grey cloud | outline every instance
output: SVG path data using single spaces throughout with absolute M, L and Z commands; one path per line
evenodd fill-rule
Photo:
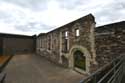
M 2 11 L 0 9 L 0 20 L 4 22 L 5 23 L 10 24 L 10 23 L 14 24 L 18 24 L 20 22 L 25 20 L 25 18 L 24 14 L 25 16 L 24 12 L 17 9 L 15 10 L 16 9 L 9 11 L 6 10 Z M 16 7 L 16 6 L 15 5 L 15 7 Z
M 25 8 L 26 7 L 36 10 L 45 10 L 47 8 L 47 4 L 48 0 L 4 0 L 2 1 L 8 2 L 14 4 L 19 5 Z
M 1 11 L 0 12 L 0 19 L 3 19 L 11 17 L 9 16 L 11 15 L 5 12 Z
M 125 2 L 121 4 L 124 9 L 125 7 Z
M 101 11 L 97 11 L 93 14 L 95 14 L 96 20 L 98 25 L 103 24 L 112 23 L 110 22 L 115 22 L 123 20 L 125 20 L 125 16 L 124 15 L 125 13 L 122 12 L 125 11 L 125 2 L 123 1 L 124 2 L 118 1 L 120 2 L 113 2 L 107 5 L 102 6 L 100 10 Z
M 9 24 L 13 26 L 14 26 L 15 30 L 24 32 L 35 31 L 42 31 L 42 30 L 46 31 L 52 28 L 53 27 L 51 27 L 48 25 L 41 23 L 40 22 L 36 20 L 35 22 L 30 22 L 32 19 L 32 15 L 31 18 L 29 14 L 29 16 L 25 14 L 25 11 L 21 10 L 23 9 L 25 10 L 26 7 L 25 6 L 29 7 L 38 9 L 40 11 L 42 11 L 35 7 L 35 6 L 39 7 L 37 6 L 41 7 L 41 5 L 37 5 L 41 3 L 42 2 L 38 2 L 41 1 L 43 2 L 43 0 L 36 0 L 38 1 L 33 0 L 17 0 L 19 1 L 15 0 L 4 0 L 2 1 L 0 1 L 2 3 L 4 2 L 5 6 L 7 2 L 8 3 L 9 3 L 15 7 L 14 9 L 10 9 L 9 11 L 5 10 L 4 11 L 4 7 L 3 5 L 3 9 L 1 8 L 2 10 L 0 10 L 0 22 L 4 23 L 8 25 Z M 32 13 L 32 12 L 34 13 L 35 11 L 30 12 Z M 44 2 L 43 5 L 45 5 Z M 38 25 L 40 26 L 35 26 Z
M 16 4 L 24 7 L 28 7 L 33 9 L 37 9 L 35 10 L 40 9 L 46 9 L 47 7 L 47 5 L 50 0 L 2 0 L 4 1 Z M 76 8 L 77 6 L 85 4 L 89 2 L 90 1 L 92 0 L 83 0 L 85 1 L 81 0 L 52 0 L 50 1 L 54 1 L 58 2 L 61 8 L 72 9 Z
M 125 1 L 123 0 L 119 0 L 111 2 L 113 3 L 102 5 L 104 4 L 101 4 L 93 5 L 94 3 L 92 5 L 88 6 L 87 5 L 92 2 L 90 1 L 92 0 L 50 0 L 52 1 L 56 1 L 59 5 L 59 7 L 63 9 L 63 8 L 67 10 L 71 10 L 71 11 L 83 13 L 83 16 L 86 13 L 94 13 L 95 18 L 96 16 L 96 21 L 98 25 L 103 24 L 110 22 L 113 22 L 119 20 L 124 20 L 125 18 Z M 46 32 L 52 30 L 54 26 L 48 25 L 50 24 L 44 24 L 43 22 L 39 22 L 43 20 L 35 20 L 35 22 L 30 22 L 32 17 L 32 16 L 30 15 L 26 15 L 25 12 L 17 8 L 17 10 L 15 7 L 15 10 L 10 11 L 4 10 L 6 11 L 1 11 L 0 9 L 0 21 L 7 23 L 12 23 L 15 27 L 16 30 L 27 32 L 32 31 L 36 32 L 34 31 Z M 12 3 L 10 4 L 17 6 L 18 6 L 25 10 L 25 8 L 29 8 L 27 9 L 31 10 L 31 13 L 39 12 L 40 10 L 41 14 L 43 10 L 47 10 L 49 0 L 1 0 L 0 2 Z M 55 20 L 56 18 L 58 22 L 58 17 L 57 19 L 55 15 Z M 34 19 L 36 17 L 34 16 L 33 16 Z M 64 18 L 63 20 L 65 20 Z
M 16 22 L 16 18 L 11 15 L 11 13 L 4 12 L 0 11 L 0 21 L 1 21 L 8 24 Z
M 78 8 L 76 7 L 82 5 L 88 1 L 89 0 L 84 1 L 80 0 L 57 0 L 57 1 L 60 5 L 61 8 L 70 9 L 70 10 L 73 9 Z
M 32 22 L 28 23 L 24 25 L 15 25 L 15 28 L 18 30 L 27 32 L 32 31 L 33 31 L 37 30 L 38 32 L 38 30 L 42 32 L 42 29 L 43 31 L 44 29 L 43 33 L 45 31 L 51 30 L 49 29 L 52 29 L 52 27 L 48 25 L 41 23 L 36 23 L 38 22 L 34 23 L 36 22 Z M 38 25 L 38 26 L 37 27 L 37 25 Z

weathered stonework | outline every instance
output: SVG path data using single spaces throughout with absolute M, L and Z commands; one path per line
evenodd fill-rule
M 86 70 L 81 71 L 80 68 L 78 71 L 82 73 L 89 73 L 90 71 L 90 66 L 95 63 L 96 63 L 95 58 L 96 58 L 95 45 L 94 35 L 95 21 L 94 17 L 90 14 L 86 16 L 72 22 L 54 30 L 44 34 L 40 34 L 37 38 L 37 54 L 38 54 L 45 57 L 50 60 L 56 63 L 63 65 L 72 69 L 75 69 L 74 62 L 74 52 L 78 51 L 77 50 L 82 52 L 84 55 L 82 56 L 85 56 Z M 76 32 L 80 31 L 79 32 L 79 33 Z M 79 36 L 76 36 L 77 35 Z
M 88 14 L 90 15 L 85 16 L 67 24 L 58 28 L 47 33 L 42 33 L 37 36 L 28 36 L 22 35 L 6 34 L 0 33 L 0 55 L 10 55 L 14 53 L 24 53 L 28 52 L 30 53 L 36 51 L 37 54 L 42 56 L 53 62 L 57 64 L 63 65 L 65 67 L 69 67 L 67 68 L 73 69 L 81 73 L 86 73 L 88 74 L 93 72 L 104 65 L 105 64 L 109 63 L 110 61 L 118 56 L 125 54 L 125 21 L 115 23 L 102 26 L 98 27 L 95 28 L 95 19 L 93 15 L 92 14 Z
M 123 21 L 121 22 L 115 23 L 107 25 L 102 26 L 95 28 L 96 36 L 96 44 L 95 42 L 96 46 L 96 54 L 97 52 L 96 61 L 98 62 L 98 66 L 100 67 L 109 62 L 113 59 L 116 58 L 116 57 L 122 55 L 120 54 L 125 54 L 125 21 Z
M 102 26 L 98 27 L 95 28 L 95 20 L 93 16 L 93 15 L 90 14 L 86 16 L 72 22 L 56 29 L 47 33 L 41 34 L 37 37 L 37 44 L 36 48 L 37 54 L 38 54 L 45 57 L 53 62 L 60 64 L 64 66 L 75 70 L 81 73 L 86 73 L 88 74 L 93 72 L 104 65 L 105 64 L 109 62 L 116 57 L 122 55 L 120 54 L 125 54 L 125 21 L 120 22 Z M 74 57 L 76 52 L 81 52 L 85 58 L 86 59 L 82 59 L 83 64 L 85 64 L 85 70 L 84 68 L 82 69 L 78 68 L 78 65 L 75 66 L 76 62 L 76 60 Z M 80 33 L 77 33 L 78 32 Z

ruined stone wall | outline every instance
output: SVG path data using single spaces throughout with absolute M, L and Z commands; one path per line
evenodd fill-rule
M 70 63 L 70 58 L 73 58 L 73 55 L 71 55 L 73 48 L 78 49 L 78 51 L 80 47 L 82 47 L 86 49 L 89 54 L 87 55 L 90 55 L 88 62 L 90 62 L 94 60 L 93 58 L 95 57 L 94 42 L 94 33 L 95 21 L 94 17 L 90 14 L 91 15 L 88 15 L 84 17 L 74 21 L 70 23 L 58 28 L 54 30 L 44 34 L 40 34 L 37 38 L 37 54 L 42 55 L 40 56 L 45 56 L 46 58 L 55 62 L 58 63 L 62 64 L 68 67 Z M 76 36 L 76 32 L 77 28 L 79 31 L 79 36 Z M 66 34 L 67 31 L 67 36 Z M 76 47 L 78 48 L 75 48 Z
M 52 61 L 56 61 L 55 62 L 59 60 L 59 38 L 60 40 L 59 36 L 59 32 L 57 31 L 55 32 L 47 33 L 47 34 L 39 36 L 37 39 L 37 54 L 41 54 L 39 55 L 44 56 L 48 59 Z
M 96 59 L 99 65 L 99 67 L 100 67 L 105 64 L 109 62 L 116 57 L 122 55 L 120 54 L 125 54 L 125 21 L 121 22 L 116 23 L 103 26 L 99 27 L 98 26 L 95 30 L 96 34 L 96 51 L 97 55 Z
M 125 54 L 125 23 L 124 21 L 107 25 L 102 26 L 98 27 L 95 28 L 95 21 L 93 16 L 91 15 L 89 15 L 74 21 L 70 23 L 58 28 L 54 30 L 44 34 L 40 34 L 37 38 L 37 53 L 56 63 L 59 63 L 67 67 L 73 67 L 74 65 L 73 53 L 77 50 L 82 51 L 86 59 L 86 70 L 87 72 L 91 72 L 95 71 L 98 67 L 100 67 L 109 62 L 116 57 L 122 55 L 120 54 Z M 76 32 L 77 28 L 79 31 L 79 36 L 76 36 Z M 97 63 L 98 65 L 98 66 L 93 64 Z

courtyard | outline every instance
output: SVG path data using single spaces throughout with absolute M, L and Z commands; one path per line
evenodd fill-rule
M 80 81 L 81 80 L 86 76 L 78 73 L 78 72 L 71 70 L 70 69 L 59 66 L 53 63 L 38 55 L 32 54 L 23 54 L 21 55 L 15 55 L 12 59 L 7 66 L 5 70 L 7 73 L 6 79 L 6 83 L 79 83 Z

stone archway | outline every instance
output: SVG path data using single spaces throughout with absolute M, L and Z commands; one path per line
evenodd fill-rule
M 91 59 L 89 51 L 87 50 L 88 49 L 82 46 L 74 45 L 76 46 L 74 46 L 70 49 L 69 58 L 69 67 L 72 69 L 74 69 L 81 73 L 85 73 L 89 74 L 90 62 Z M 79 54 L 80 53 L 80 57 L 82 57 L 82 59 L 79 63 L 78 61 L 79 64 L 83 59 L 83 63 L 81 64 L 85 67 L 80 68 L 78 68 L 82 66 L 77 67 L 79 66 L 77 65 L 76 67 L 75 63 L 77 63 L 75 60 L 74 54 L 75 56 L 75 53 L 77 57 L 77 53 Z M 78 52 L 79 52 L 79 53 L 78 53 Z M 78 56 L 79 56 L 79 55 L 78 55 Z

